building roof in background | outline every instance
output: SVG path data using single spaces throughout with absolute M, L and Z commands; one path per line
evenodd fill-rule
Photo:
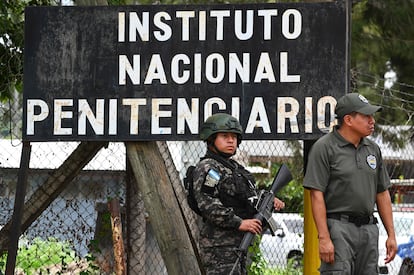
M 59 167 L 78 146 L 79 142 L 31 142 L 31 146 L 30 163 L 29 167 L 32 169 L 55 169 Z M 126 164 L 125 158 L 119 158 L 120 154 L 125 155 L 126 151 L 124 143 L 109 143 L 108 147 L 101 149 L 98 153 L 84 168 L 84 170 L 125 170 Z M 22 142 L 17 140 L 8 140 L 2 139 L 0 142 L 0 167 L 5 168 L 19 168 L 22 148 Z

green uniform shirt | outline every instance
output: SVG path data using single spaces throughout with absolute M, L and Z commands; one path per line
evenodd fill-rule
M 303 184 L 304 188 L 316 189 L 323 192 L 326 206 L 327 213 L 345 213 L 355 215 L 369 215 L 373 213 L 376 198 L 376 194 L 387 190 L 390 186 L 390 180 L 387 171 L 383 164 L 381 152 L 377 144 L 367 138 L 363 138 L 357 148 L 352 144 L 344 139 L 337 131 L 336 127 L 332 132 L 320 138 L 313 146 L 310 152 L 306 173 Z

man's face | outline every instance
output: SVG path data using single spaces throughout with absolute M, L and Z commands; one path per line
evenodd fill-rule
M 373 116 L 371 115 L 367 115 L 359 113 L 353 113 L 349 115 L 349 120 L 350 126 L 354 131 L 355 133 L 359 134 L 359 136 L 363 137 L 371 135 L 374 131 L 375 127 L 375 120 Z
M 224 132 L 225 133 L 217 133 L 215 140 L 215 145 L 217 149 L 221 152 L 228 154 L 234 154 L 237 148 L 237 134 Z

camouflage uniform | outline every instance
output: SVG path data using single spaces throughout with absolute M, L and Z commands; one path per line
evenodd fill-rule
M 202 214 L 203 220 L 200 225 L 200 252 L 204 268 L 207 274 L 229 274 L 238 256 L 237 249 L 245 233 L 238 230 L 243 219 L 249 219 L 253 217 L 256 212 L 247 199 L 255 196 L 256 192 L 254 179 L 251 174 L 235 161 L 224 158 L 210 151 L 208 151 L 206 156 L 198 164 L 194 172 L 194 195 Z M 240 264 L 233 274 L 246 274 L 245 265 L 246 257 L 243 256 Z

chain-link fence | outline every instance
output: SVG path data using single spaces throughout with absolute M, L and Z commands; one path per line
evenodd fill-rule
M 31 149 L 27 191 L 25 198 L 25 211 L 22 220 L 23 233 L 20 238 L 16 267 L 17 274 L 114 274 L 116 260 L 114 256 L 113 231 L 111 225 L 111 213 L 107 203 L 119 202 L 127 270 L 129 274 L 168 274 L 157 240 L 151 217 L 146 210 L 133 175 L 129 171 L 125 143 L 39 142 L 31 144 Z M 268 186 L 281 163 L 286 163 L 295 179 L 277 195 L 288 204 L 286 209 L 275 215 L 279 227 L 274 237 L 266 231 L 259 246 L 268 274 L 301 274 L 300 267 L 304 253 L 303 240 L 303 189 L 301 185 L 303 176 L 303 141 L 261 141 L 251 140 L 242 142 L 235 158 L 249 169 L 254 174 L 258 184 L 264 188 Z M 408 126 L 384 126 L 372 137 L 380 146 L 394 185 L 391 192 L 395 208 L 395 219 L 397 238 L 400 244 L 409 243 L 414 235 L 414 147 L 411 137 L 413 129 Z M 1 250 L 6 251 L 10 232 L 6 231 L 12 219 L 15 200 L 23 199 L 15 196 L 23 144 L 19 137 L 21 121 L 21 111 L 16 104 L 2 104 L 1 108 L 0 173 L 0 225 L 3 229 L 0 234 Z M 187 167 L 197 162 L 205 152 L 205 145 L 198 141 L 171 141 L 156 143 L 164 159 L 178 202 L 185 202 L 182 181 Z M 390 274 L 397 274 L 403 259 L 409 256 L 409 245 L 405 253 L 389 267 Z M 196 224 L 195 216 L 187 213 L 185 217 L 190 225 Z M 385 241 L 380 239 L 380 259 L 383 259 Z M 392 139 L 385 139 L 392 133 L 402 146 L 395 146 Z M 0 270 L 5 270 L 6 255 L 2 255 Z M 196 234 L 196 226 L 191 231 Z

